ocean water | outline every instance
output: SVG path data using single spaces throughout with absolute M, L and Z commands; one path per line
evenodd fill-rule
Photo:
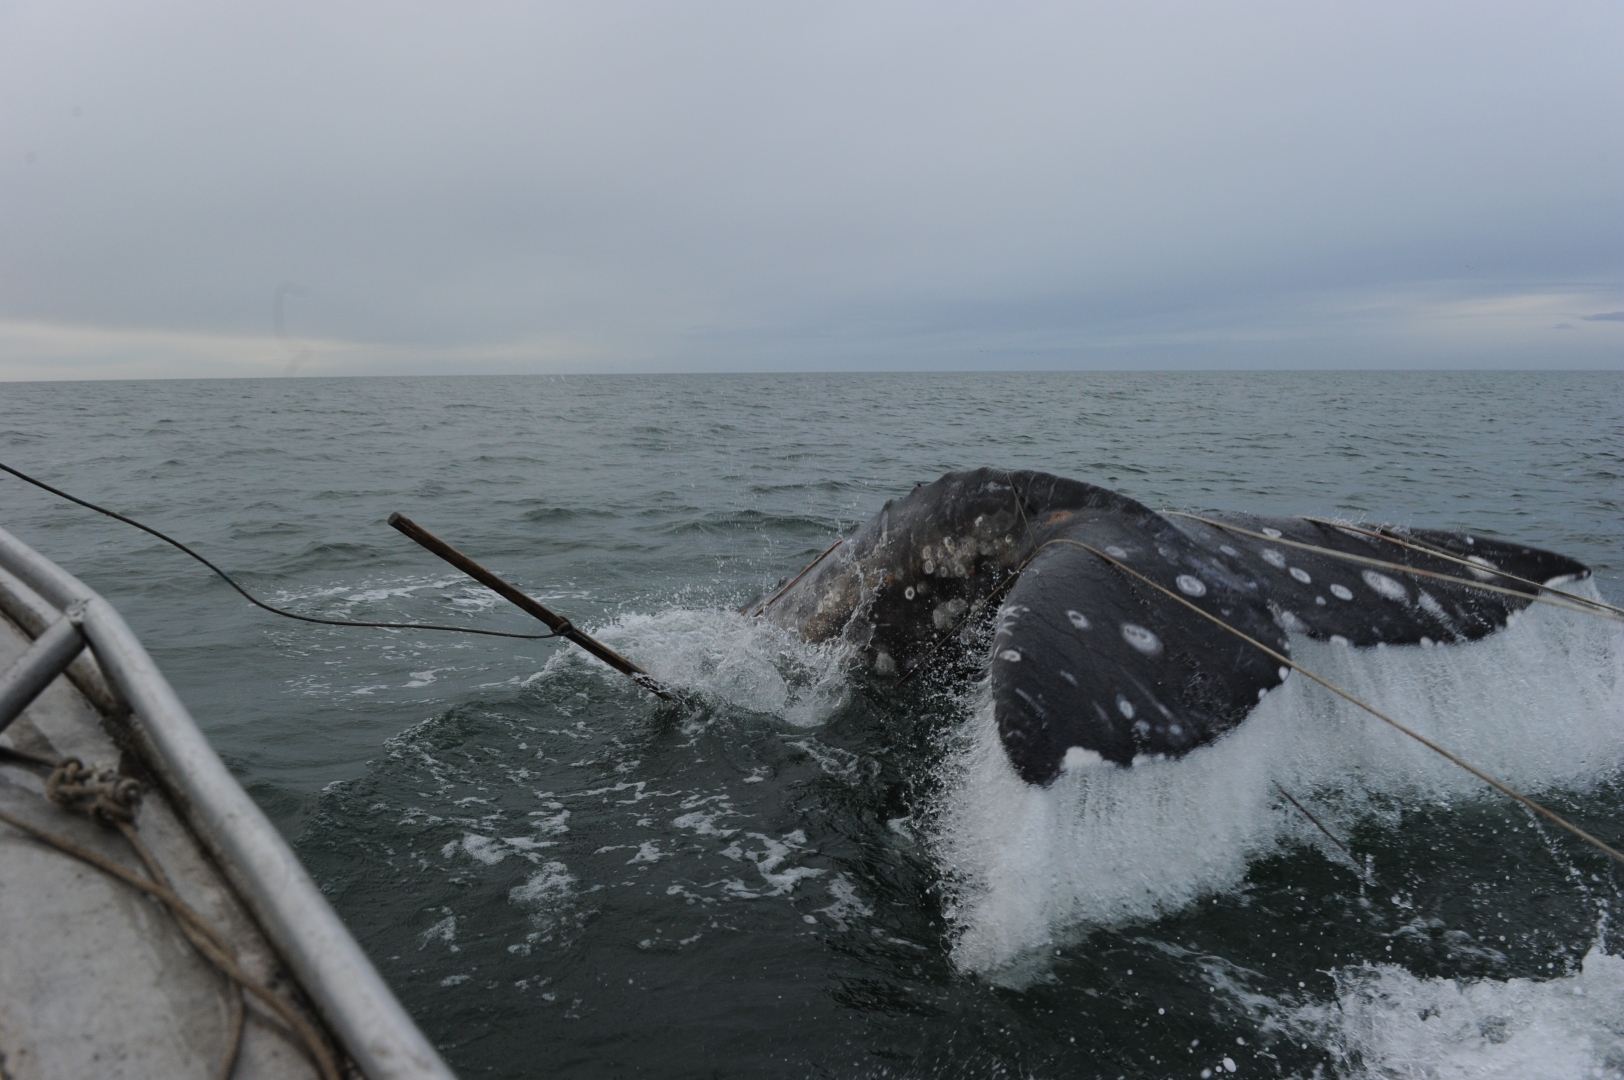
M 525 617 L 384 526 L 391 510 L 413 517 L 686 692 L 665 704 L 567 646 L 456 635 L 312 627 L 261 613 L 172 548 L 10 479 L 0 480 L 1 523 L 101 591 L 123 610 L 239 779 L 285 832 L 408 1008 L 464 1077 L 1624 1077 L 1624 948 L 1613 922 L 1624 875 L 1604 859 L 1296 676 L 1229 737 L 1174 763 L 1067 775 L 1048 790 L 1027 789 L 1005 767 L 976 684 L 891 693 L 851 678 L 838 648 L 814 648 L 733 612 L 917 481 L 980 464 L 1042 469 L 1113 487 L 1153 506 L 1368 518 L 1517 538 L 1577 556 L 1595 567 L 1598 595 L 1624 602 L 1624 384 L 1615 373 L 1280 373 L 1272 372 L 376 379 L 0 385 L 0 460 L 186 539 L 269 600 L 315 615 L 535 630 Z M 1624 839 L 1624 638 L 1618 625 L 1539 607 L 1490 640 L 1468 646 L 1358 651 L 1295 641 L 1296 657 L 1618 845 Z M 1375 886 L 1278 795 L 1277 783 L 1303 801 L 1391 891 Z

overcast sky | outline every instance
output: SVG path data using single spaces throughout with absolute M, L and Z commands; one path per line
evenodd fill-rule
M 704 2 L 532 4 L 73 3 L 0 3 L 0 378 L 803 369 L 1378 367 L 1624 367 L 1624 4 L 1594 3 L 977 4 Z

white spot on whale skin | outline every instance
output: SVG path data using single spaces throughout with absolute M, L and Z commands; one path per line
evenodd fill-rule
M 1177 586 L 1181 592 L 1193 597 L 1199 597 L 1205 595 L 1207 591 L 1206 585 L 1198 578 L 1191 575 L 1179 575 L 1176 580 Z
M 928 575 L 934 573 L 935 567 L 933 560 L 927 558 L 924 562 L 922 568 L 924 573 Z
M 1307 584 L 1311 583 L 1311 576 L 1303 569 L 1296 567 L 1292 567 L 1289 571 L 1291 577 L 1303 584 Z
M 1281 610 L 1275 620 L 1286 630 L 1298 633 L 1307 633 L 1309 628 L 1293 611 Z
M 1350 601 L 1354 598 L 1352 592 L 1345 586 L 1339 583 L 1329 585 L 1330 592 L 1339 599 L 1345 601 Z
M 1335 645 L 1348 646 L 1350 643 L 1346 637 L 1338 634 L 1334 634 L 1330 636 L 1329 641 Z
M 1150 630 L 1132 623 L 1123 623 L 1121 630 L 1124 640 L 1133 647 L 1146 655 L 1151 656 L 1159 654 L 1162 650 L 1162 644 L 1157 636 Z
M 1135 712 L 1133 704 L 1123 695 L 1118 695 L 1116 701 L 1117 708 L 1126 719 L 1133 719 Z
M 1430 637 L 1423 635 L 1420 639 L 1420 645 L 1424 648 L 1430 647 L 1434 645 L 1434 641 Z
M 1373 570 L 1364 570 L 1361 575 L 1366 584 L 1373 590 L 1386 599 L 1397 602 L 1408 601 L 1408 594 L 1403 585 L 1384 574 Z
M 1118 559 L 1126 559 L 1127 553 L 1121 546 L 1112 545 L 1105 548 L 1106 553 L 1111 556 Z
M 1070 771 L 1076 769 L 1098 767 L 1107 764 L 1101 755 L 1094 751 L 1078 746 L 1072 746 L 1067 751 L 1061 762 L 1062 771 Z
M 1257 693 L 1258 699 L 1260 702 L 1268 695 L 1268 688 L 1260 688 Z
M 911 600 L 915 598 L 916 592 L 915 588 L 912 586 L 905 588 L 904 595 L 906 599 Z
M 1223 553 L 1232 557 L 1238 556 L 1238 551 L 1234 548 L 1228 545 L 1220 545 L 1219 550 Z
M 1468 568 L 1472 576 L 1478 581 L 1490 581 L 1497 575 L 1479 569 Z M 1478 566 L 1494 569 L 1494 564 L 1480 556 L 1467 556 L 1467 561 Z
M 1316 596 L 1315 601 L 1317 606 L 1326 606 L 1326 599 L 1322 596 Z
M 876 653 L 874 668 L 877 673 L 884 675 L 890 675 L 896 672 L 895 662 L 889 653 L 881 651 Z
M 1183 730 L 1182 726 L 1176 723 L 1174 723 L 1169 725 L 1168 730 L 1175 737 L 1183 735 Z
M 1440 603 L 1425 590 L 1419 590 L 1419 605 L 1429 614 L 1441 622 L 1448 623 L 1449 619 L 1447 613 Z
M 1075 688 L 1078 684 L 1077 679 L 1069 671 L 1061 670 L 1057 673 L 1071 685 Z
M 1084 615 L 1077 611 L 1068 609 L 1066 613 L 1068 619 L 1075 628 L 1081 630 L 1088 630 L 1090 627 L 1090 622 Z
M 1285 556 L 1278 549 L 1263 549 L 1261 553 L 1262 557 L 1266 563 L 1278 569 L 1285 569 L 1287 564 Z
M 1278 539 L 1283 535 L 1281 531 L 1270 527 L 1263 527 L 1261 531 L 1269 537 Z
M 1286 680 L 1290 673 L 1290 669 L 1284 666 L 1280 666 L 1277 673 L 1281 681 Z
M 999 657 L 1004 660 L 1010 662 L 1019 662 L 1023 659 L 1021 653 L 1015 649 L 1007 649 L 999 652 Z

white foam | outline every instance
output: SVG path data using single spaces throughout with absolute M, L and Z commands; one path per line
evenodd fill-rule
M 729 610 L 672 608 L 658 613 L 624 615 L 600 630 L 593 630 L 593 635 L 639 663 L 664 684 L 700 692 L 751 711 L 774 714 L 794 726 L 820 726 L 845 703 L 850 687 L 845 676 L 848 654 L 840 644 L 813 645 L 763 619 L 746 619 Z M 574 648 L 556 652 L 542 671 L 544 679 L 565 665 L 586 665 L 615 681 L 623 677 Z
M 510 889 L 507 897 L 510 903 L 529 910 L 530 921 L 538 932 L 530 938 L 532 944 L 538 940 L 551 940 L 552 936 L 563 930 L 579 928 L 585 917 L 576 906 L 578 881 L 565 863 L 550 860 L 537 871 L 530 874 L 525 882 Z
M 1291 837 L 1319 844 L 1313 829 L 1282 809 L 1273 781 L 1314 802 L 1339 831 L 1373 811 L 1373 796 L 1419 799 L 1492 797 L 1481 781 L 1306 679 L 1290 679 L 1267 696 L 1232 734 L 1177 761 L 1145 761 L 1131 769 L 1068 769 L 1047 789 L 1028 786 L 1009 767 L 984 690 L 949 760 L 929 842 L 948 882 L 954 961 L 965 970 L 994 973 L 1082 928 L 1157 917 L 1240 884 L 1249 863 Z M 1426 649 L 1354 649 L 1293 637 L 1296 660 L 1514 786 L 1533 792 L 1552 787 L 1581 790 L 1617 769 L 1624 756 L 1624 637 L 1614 625 L 1538 605 L 1483 642 Z
M 1527 979 L 1461 981 L 1445 978 L 1419 978 L 1391 964 L 1337 970 L 1335 1003 L 1303 1006 L 1284 1019 L 1287 1029 L 1332 1051 L 1349 1070 L 1338 1075 L 1386 1080 L 1573 1080 L 1579 1078 L 1624 1076 L 1624 959 L 1593 948 L 1579 971 L 1543 982 Z

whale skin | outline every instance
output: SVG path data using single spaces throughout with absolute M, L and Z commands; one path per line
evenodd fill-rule
M 1289 658 L 1291 632 L 1361 648 L 1466 642 L 1499 630 L 1539 592 L 1490 570 L 1549 585 L 1588 577 L 1590 569 L 1565 555 L 1467 533 L 1388 526 L 1336 526 L 1295 518 L 1208 511 L 1199 515 L 1220 525 L 1151 509 L 1113 490 L 1045 473 L 983 468 L 949 473 L 891 501 L 782 588 L 743 609 L 815 641 L 846 640 L 866 672 L 880 682 L 905 682 L 926 671 L 961 671 L 966 642 L 986 648 L 971 670 L 987 672 L 1000 740 L 1013 768 L 1029 784 L 1048 785 L 1070 766 L 1181 756 L 1232 731 L 1291 670 L 1225 626 Z M 1332 551 L 1484 582 L 1512 590 L 1509 595 L 1340 559 Z M 1472 567 L 1368 534 L 1376 532 L 1472 562 Z M 1158 592 L 1123 567 L 1168 591 Z

